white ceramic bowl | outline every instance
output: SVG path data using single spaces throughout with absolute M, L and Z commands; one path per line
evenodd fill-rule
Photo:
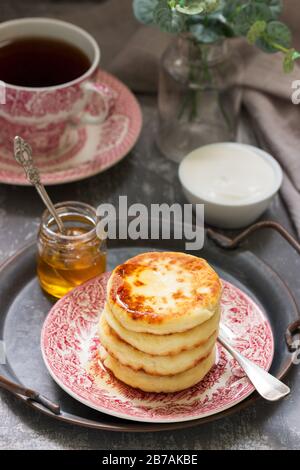
M 186 156 L 179 166 L 179 178 L 188 201 L 193 204 L 205 204 L 205 223 L 221 228 L 236 229 L 246 227 L 258 219 L 268 207 L 280 188 L 282 183 L 283 174 L 280 166 L 274 158 L 266 152 L 256 147 L 249 145 L 237 143 L 223 143 L 221 144 L 213 144 L 200 148 L 203 149 L 212 145 L 219 145 L 218 151 L 222 152 L 222 146 L 229 146 L 241 147 L 255 152 L 263 158 L 270 165 L 274 172 L 274 181 L 270 190 L 261 197 L 254 198 L 248 202 L 237 202 L 231 203 L 227 202 L 218 202 L 211 200 L 199 191 L 192 191 L 189 183 L 189 179 L 186 171 L 188 160 L 195 151 Z

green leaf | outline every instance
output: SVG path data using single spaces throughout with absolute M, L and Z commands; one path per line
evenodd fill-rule
M 220 39 L 227 37 L 233 37 L 234 35 L 231 25 L 227 23 L 226 19 L 220 11 L 206 15 L 202 16 L 198 15 L 190 18 L 187 21 L 187 29 L 191 32 L 198 42 L 207 44 L 215 42 Z
M 298 50 L 293 49 L 291 50 L 292 54 L 292 59 L 295 61 L 299 59 L 300 59 L 300 52 L 296 51 Z
M 264 3 L 257 3 L 248 3 L 238 8 L 236 13 L 234 17 L 234 28 L 235 32 L 239 35 L 246 36 L 252 25 L 258 21 L 262 21 L 269 22 L 272 18 L 272 13 L 269 7 Z
M 194 3 L 188 6 L 184 6 L 182 7 L 179 5 L 176 6 L 176 10 L 181 13 L 185 14 L 190 15 L 200 14 L 204 12 L 204 8 L 202 2 L 192 2 Z
M 190 25 L 201 23 L 206 23 L 219 22 L 224 24 L 228 24 L 226 19 L 221 11 L 217 11 L 208 14 L 202 15 L 192 15 L 187 18 L 187 24 Z
M 185 25 L 186 19 L 185 15 L 178 12 L 174 9 L 168 6 L 164 0 L 160 0 L 157 5 L 154 9 L 153 14 L 153 20 L 160 28 L 163 31 L 171 33 L 179 33 L 185 30 Z
M 207 13 L 216 10 L 219 6 L 220 3 L 219 0 L 185 0 L 184 2 L 180 2 L 176 6 L 176 10 L 181 13 L 188 15 L 194 15 L 198 14 Z
M 153 12 L 158 3 L 158 0 L 133 0 L 133 10 L 134 14 L 138 21 L 139 21 L 145 24 L 153 24 Z
M 274 53 L 278 52 L 279 48 L 281 47 L 288 50 L 291 46 L 292 38 L 291 33 L 288 27 L 284 24 L 278 21 L 271 21 L 267 26 L 266 32 L 263 36 L 258 39 L 257 44 L 264 52 L 270 53 Z
M 276 19 L 281 15 L 283 8 L 283 1 L 281 0 L 256 0 L 257 3 L 263 3 L 267 5 L 269 7 L 272 14 L 272 19 Z
M 285 73 L 289 73 L 293 71 L 294 65 L 294 61 L 291 53 L 290 51 L 285 55 L 284 59 L 283 66 Z
M 285 55 L 283 66 L 285 72 L 288 73 L 292 72 L 294 68 L 295 61 L 300 58 L 300 53 L 294 49 L 292 47 Z
M 270 39 L 277 43 L 286 48 L 290 48 L 292 41 L 292 36 L 290 31 L 288 27 L 283 23 L 279 21 L 273 21 L 268 24 L 267 29 L 267 34 Z
M 257 40 L 261 37 L 262 33 L 266 30 L 267 24 L 265 21 L 256 21 L 251 27 L 247 35 L 248 42 L 251 44 L 255 44 Z
M 243 4 L 245 4 L 247 0 L 223 0 L 223 8 L 222 6 L 223 13 L 227 20 L 228 21 L 233 23 L 234 19 L 239 11 Z
M 283 64 L 283 68 L 285 73 L 291 73 L 293 71 L 294 67 L 294 62 L 289 58 L 291 57 L 285 57 L 284 60 Z

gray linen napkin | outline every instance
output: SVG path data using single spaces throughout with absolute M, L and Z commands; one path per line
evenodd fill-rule
M 291 100 L 292 88 L 292 81 L 300 78 L 300 69 L 298 65 L 292 74 L 287 75 L 282 72 L 282 64 L 280 55 L 267 56 L 259 51 L 252 52 L 245 43 L 242 47 L 244 52 L 245 72 L 242 85 L 243 87 L 242 104 L 250 116 L 253 129 L 260 146 L 270 152 L 280 163 L 284 171 L 284 178 L 281 193 L 294 224 L 299 238 L 300 236 L 300 119 L 300 107 L 293 104 Z

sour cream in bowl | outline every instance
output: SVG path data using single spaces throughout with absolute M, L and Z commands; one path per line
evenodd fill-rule
M 282 170 L 276 160 L 268 153 L 256 147 L 244 144 L 234 143 L 217 143 L 198 148 L 186 156 L 179 166 L 179 177 L 186 197 L 193 204 L 200 203 L 205 204 L 205 222 L 220 228 L 242 228 L 252 223 L 262 215 L 279 189 L 282 183 Z

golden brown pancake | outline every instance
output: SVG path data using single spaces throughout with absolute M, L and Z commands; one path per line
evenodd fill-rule
M 107 304 L 115 318 L 124 328 L 132 331 L 162 335 L 187 331 L 205 322 L 215 314 L 218 308 L 222 289 L 220 280 L 217 274 L 204 259 L 182 253 L 172 252 L 149 252 L 134 257 L 114 269 L 108 282 L 107 293 Z
M 156 355 L 161 356 L 175 355 L 183 351 L 187 351 L 203 344 L 218 328 L 220 316 L 220 307 L 212 317 L 200 325 L 181 333 L 176 333 L 164 335 L 156 335 L 149 333 L 140 333 L 130 330 L 125 329 L 112 314 L 107 305 L 106 305 L 102 313 L 110 326 L 117 334 L 121 339 L 137 349 L 145 353 L 152 354 L 154 351 Z
M 196 348 L 184 351 L 176 355 L 168 356 L 158 356 L 154 354 L 147 354 L 136 349 L 131 346 L 118 337 L 108 324 L 103 314 L 100 319 L 99 330 L 100 341 L 109 354 L 122 364 L 131 368 L 137 371 L 141 370 L 150 375 L 165 376 L 178 374 L 196 366 L 202 359 L 206 357 L 214 347 L 217 337 L 218 332 L 216 331 L 202 344 Z M 164 337 L 160 336 L 162 342 Z
M 213 348 L 209 355 L 201 361 L 194 367 L 182 373 L 170 376 L 155 376 L 147 374 L 142 371 L 136 371 L 129 367 L 123 365 L 107 353 L 105 353 L 105 357 L 102 358 L 103 363 L 118 379 L 131 386 L 147 392 L 154 392 L 159 393 L 163 392 L 167 393 L 180 391 L 192 386 L 202 380 L 215 363 L 215 348 Z

